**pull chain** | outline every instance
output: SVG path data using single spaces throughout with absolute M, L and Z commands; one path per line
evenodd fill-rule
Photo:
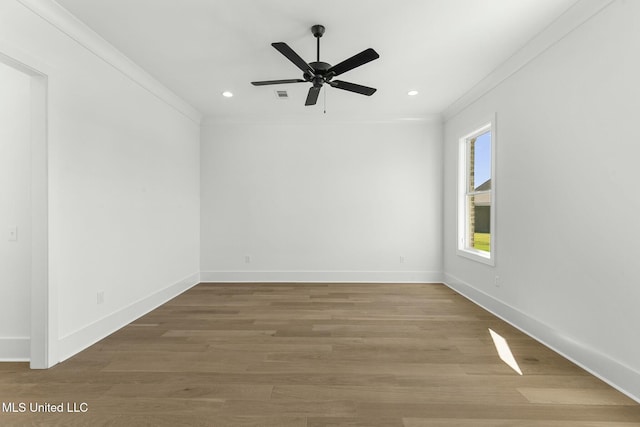
M 325 87 L 324 94 L 324 114 L 326 114 L 326 98 L 327 90 Z

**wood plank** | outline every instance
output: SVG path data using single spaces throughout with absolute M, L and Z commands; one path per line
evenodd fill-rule
M 537 388 L 521 387 L 517 389 L 529 402 L 541 404 L 580 405 L 633 405 L 633 401 L 627 397 L 612 389 L 581 389 L 561 387 L 550 388 L 535 387 Z

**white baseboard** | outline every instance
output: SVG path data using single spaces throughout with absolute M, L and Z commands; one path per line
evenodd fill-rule
M 60 339 L 58 343 L 58 362 L 63 361 L 76 354 L 149 312 L 196 285 L 200 282 L 200 273 L 195 273 L 170 286 L 133 303 L 83 328 Z
M 443 277 L 441 272 L 433 271 L 209 271 L 201 273 L 201 282 L 241 282 L 258 283 L 262 282 L 269 283 L 277 282 L 292 283 L 415 283 L 438 283 L 442 282 Z
M 592 348 L 586 346 L 563 333 L 515 308 L 477 289 L 470 284 L 450 274 L 445 274 L 445 284 L 449 287 L 531 337 L 574 363 L 636 401 L 640 403 L 640 373 L 631 368 Z
M 12 337 L 10 338 L 0 337 L 0 362 L 24 362 L 30 360 L 30 337 L 17 337 L 19 338 Z

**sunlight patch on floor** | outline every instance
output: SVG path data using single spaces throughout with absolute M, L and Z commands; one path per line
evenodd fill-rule
M 500 358 L 503 361 L 520 375 L 524 375 L 523 374 L 520 368 L 511 351 L 506 339 L 489 328 L 489 331 L 492 338 L 497 351 Z

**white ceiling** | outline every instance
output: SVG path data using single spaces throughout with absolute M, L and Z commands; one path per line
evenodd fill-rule
M 322 113 L 325 92 L 327 113 L 332 115 L 389 118 L 419 118 L 440 113 L 570 7 L 577 0 L 325 0 L 321 2 L 306 0 L 57 0 L 60 4 L 165 85 L 207 116 L 231 117 L 314 116 Z M 269 44 L 278 41 L 285 42 L 307 61 L 315 61 L 316 45 L 309 28 L 315 24 L 323 24 L 327 30 L 321 41 L 321 61 L 335 64 L 371 46 L 380 54 L 380 59 L 341 75 L 340 79 L 377 88 L 377 92 L 370 97 L 325 87 L 315 107 L 304 107 L 309 83 L 256 87 L 249 83 L 256 80 L 300 78 L 301 72 Z M 286 89 L 291 97 L 287 100 L 276 100 L 274 89 Z M 228 89 L 236 95 L 232 98 L 223 98 L 220 94 Z M 419 96 L 409 97 L 406 93 L 412 89 L 420 91 Z

